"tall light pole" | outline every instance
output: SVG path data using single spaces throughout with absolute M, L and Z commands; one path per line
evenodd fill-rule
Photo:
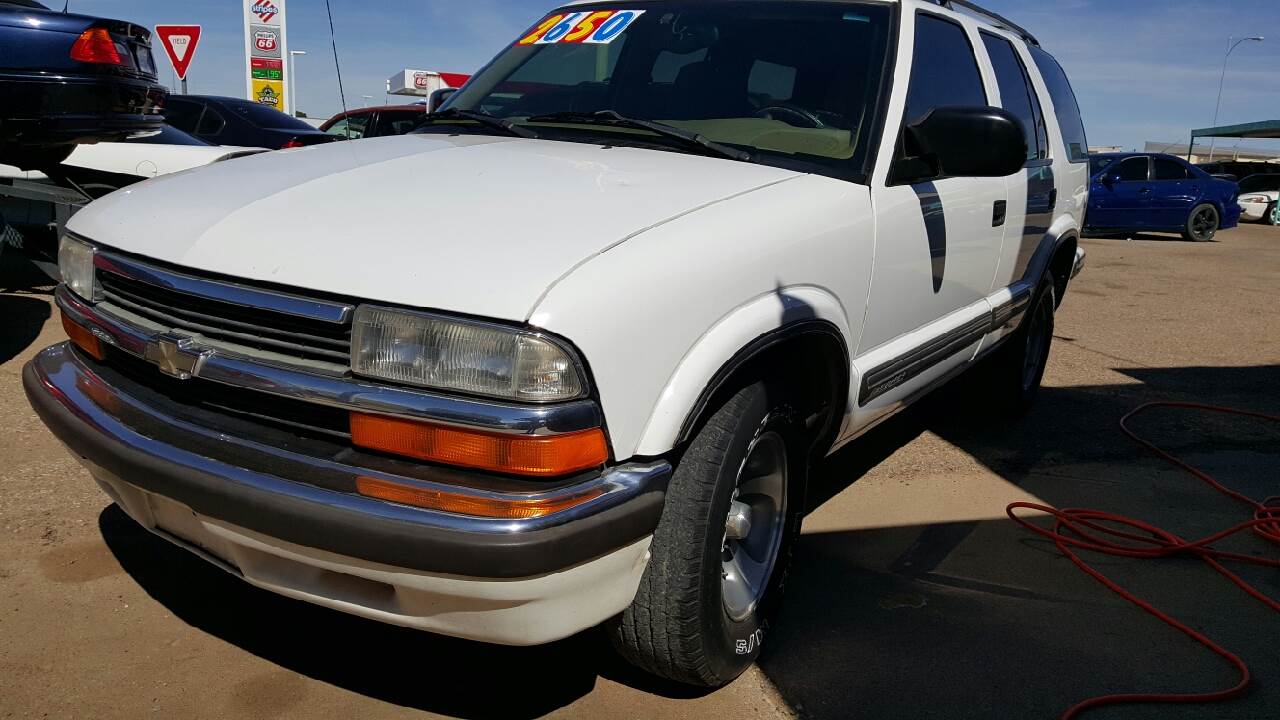
M 1218 125 L 1220 108 L 1228 63 L 1231 54 L 1242 44 L 1246 42 L 1263 42 L 1265 38 L 1260 36 L 1242 38 L 1238 40 L 1231 36 L 1228 42 L 1229 48 L 1224 59 L 1223 66 L 1213 124 L 1216 129 Z M 1216 137 L 1211 138 L 1211 146 L 1209 156 L 1209 163 L 1213 161 L 1216 144 Z
M 298 116 L 298 106 L 296 92 L 295 69 L 296 65 L 295 58 L 299 56 L 305 56 L 308 51 L 295 51 L 291 50 L 289 53 L 289 66 L 288 71 L 289 75 L 288 79 L 289 85 L 288 91 L 291 105 L 293 109 L 295 118 Z

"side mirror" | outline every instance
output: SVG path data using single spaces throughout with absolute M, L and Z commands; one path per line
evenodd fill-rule
M 458 92 L 458 88 L 442 88 L 432 93 L 429 98 L 428 105 L 428 112 L 433 113 L 437 112 L 454 94 Z
M 902 165 L 913 169 L 900 174 L 915 175 L 926 167 L 933 171 L 928 177 L 1004 177 L 1019 172 L 1025 165 L 1028 153 L 1025 135 L 1021 123 L 1014 115 L 1000 108 L 988 107 L 942 107 L 933 109 L 921 119 L 905 128 L 904 150 L 908 160 Z

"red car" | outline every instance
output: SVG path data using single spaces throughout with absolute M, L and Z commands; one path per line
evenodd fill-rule
M 319 130 L 350 139 L 401 135 L 409 132 L 428 111 L 428 104 L 419 105 L 385 106 L 357 109 L 336 115 L 321 126 Z

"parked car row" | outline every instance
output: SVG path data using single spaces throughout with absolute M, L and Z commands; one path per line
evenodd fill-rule
M 126 22 L 53 11 L 35 0 L 0 0 L 0 163 L 31 169 L 54 166 L 70 155 L 77 144 L 121 140 L 139 132 L 157 131 L 162 126 L 166 90 L 158 82 L 148 29 Z

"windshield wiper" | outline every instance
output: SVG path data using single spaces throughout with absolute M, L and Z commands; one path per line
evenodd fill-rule
M 439 112 L 429 114 L 420 122 L 419 129 L 435 123 L 441 121 L 446 123 L 461 120 L 474 122 L 488 128 L 497 130 L 513 136 L 529 139 L 538 139 L 538 134 L 530 129 L 520 126 L 508 119 L 500 118 L 484 113 L 450 108 Z
M 593 124 L 645 130 L 659 136 L 678 141 L 686 146 L 737 161 L 752 162 L 753 157 L 751 153 L 712 141 L 700 134 L 655 121 L 627 117 L 613 110 L 603 110 L 595 112 L 566 111 L 530 117 L 526 122 L 537 123 L 556 123 Z

